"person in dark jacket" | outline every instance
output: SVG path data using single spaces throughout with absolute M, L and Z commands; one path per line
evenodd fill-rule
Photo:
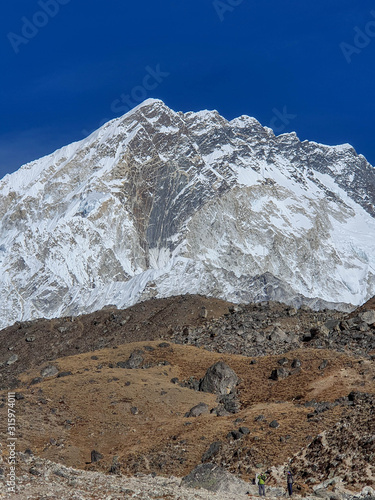
M 291 471 L 288 471 L 287 476 L 287 485 L 289 496 L 292 496 L 293 490 L 293 477 Z

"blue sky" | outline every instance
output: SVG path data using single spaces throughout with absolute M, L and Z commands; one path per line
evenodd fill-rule
M 300 138 L 330 144 L 350 143 L 375 166 L 374 120 L 375 112 L 375 4 L 366 0 L 317 0 L 313 3 L 299 0 L 166 0 L 158 2 L 148 0 L 128 2 L 123 0 L 92 1 L 72 0 L 18 0 L 3 4 L 0 22 L 0 53 L 3 68 L 0 91 L 0 178 L 27 162 L 47 154 L 64 145 L 83 138 L 106 121 L 122 114 L 145 98 L 159 98 L 176 111 L 216 109 L 228 119 L 244 114 L 256 117 L 263 125 L 272 126 L 277 133 L 296 131 Z

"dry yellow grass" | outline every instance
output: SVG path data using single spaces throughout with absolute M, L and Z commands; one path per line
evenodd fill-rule
M 250 364 L 250 358 L 237 355 L 218 354 L 190 346 L 170 344 L 166 347 L 160 347 L 160 341 L 139 342 L 58 359 L 52 362 L 62 372 L 72 372 L 70 376 L 45 378 L 38 384 L 30 385 L 31 380 L 39 375 L 46 363 L 20 375 L 21 385 L 17 390 L 25 396 L 17 401 L 18 443 L 19 452 L 29 447 L 36 455 L 75 467 L 109 471 L 114 455 L 118 457 L 122 473 L 147 472 L 155 471 L 159 474 L 183 476 L 199 463 L 203 454 L 213 441 L 221 441 L 239 454 L 245 449 L 250 450 L 264 466 L 280 465 L 307 444 L 312 437 L 335 423 L 340 417 L 342 411 L 340 406 L 323 413 L 317 419 L 308 419 L 307 414 L 312 411 L 301 404 L 308 400 L 331 401 L 347 395 L 351 391 L 374 392 L 374 369 L 371 362 L 330 351 L 308 349 L 291 352 L 284 356 L 290 360 L 301 359 L 302 368 L 283 380 L 273 381 L 269 377 L 281 356 L 269 356 L 258 358 L 256 364 Z M 196 418 L 184 418 L 185 412 L 200 402 L 204 402 L 211 408 L 217 406 L 216 395 L 194 391 L 170 382 L 175 376 L 181 381 L 190 377 L 201 378 L 209 366 L 219 360 L 227 362 L 241 379 L 239 390 L 241 409 L 238 414 L 222 417 L 206 414 Z M 126 361 L 135 349 L 143 349 L 145 361 L 152 367 L 141 369 L 125 369 L 115 366 L 118 361 Z M 236 443 L 228 442 L 227 433 L 242 425 L 249 428 L 251 432 Z M 90 452 L 94 449 L 102 453 L 103 459 L 95 464 L 90 464 Z M 275 429 L 268 427 L 271 420 L 277 420 L 280 426 Z M 323 370 L 318 369 L 323 359 L 328 360 L 328 366 Z M 254 421 L 261 413 L 266 420 Z M 240 473 L 247 479 L 247 472 L 241 469 Z M 145 345 L 155 350 L 144 350 Z

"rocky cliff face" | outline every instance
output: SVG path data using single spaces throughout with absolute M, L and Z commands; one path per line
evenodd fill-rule
M 277 136 L 252 118 L 243 116 L 228 122 L 215 111 L 176 113 L 158 100 L 148 100 L 127 114 L 106 124 L 86 139 L 65 147 L 46 157 L 26 165 L 0 182 L 0 272 L 0 326 L 5 326 L 17 320 L 75 314 L 99 309 L 108 304 L 124 307 L 146 298 L 184 293 L 200 293 L 237 301 L 277 299 L 299 306 L 305 299 L 319 307 L 332 303 L 361 304 L 375 293 L 375 169 L 348 145 L 331 147 L 299 140 L 294 133 Z

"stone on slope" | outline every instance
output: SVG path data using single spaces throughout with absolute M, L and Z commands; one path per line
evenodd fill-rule
M 197 417 L 205 413 L 207 413 L 209 412 L 209 408 L 207 404 L 202 402 L 197 405 L 191 408 L 185 415 L 186 418 L 195 417 Z
M 235 373 L 226 363 L 219 361 L 210 367 L 207 371 L 204 377 L 200 380 L 199 390 L 203 392 L 208 392 L 217 394 L 222 395 L 226 395 L 234 391 L 236 386 L 239 382 L 239 379 Z
M 360 319 L 368 325 L 373 325 L 375 322 L 375 310 L 370 310 L 372 311 L 366 311 L 358 315 Z
M 141 350 L 136 350 L 131 353 L 131 354 L 127 361 L 123 362 L 123 361 L 118 362 L 117 365 L 120 368 L 131 369 L 135 369 L 139 368 L 142 364 L 143 360 L 143 356 L 144 352 Z
M 40 373 L 43 378 L 52 376 L 56 375 L 59 371 L 57 367 L 53 365 L 49 365 L 42 369 Z
M 213 492 L 230 493 L 239 494 L 237 495 L 246 494 L 250 486 L 245 482 L 228 472 L 223 468 L 211 463 L 206 463 L 198 465 L 198 466 L 186 476 L 182 480 L 181 485 L 185 487 L 194 488 L 202 488 Z

